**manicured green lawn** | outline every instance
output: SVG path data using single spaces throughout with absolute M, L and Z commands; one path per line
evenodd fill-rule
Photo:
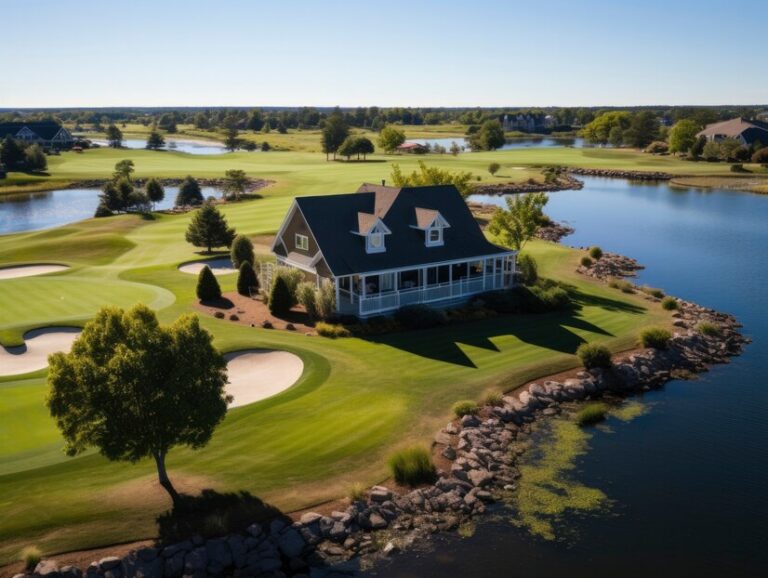
M 528 248 L 538 261 L 541 273 L 571 283 L 579 308 L 573 313 L 536 316 L 508 316 L 429 331 L 396 334 L 367 339 L 334 340 L 246 327 L 210 318 L 202 319 L 222 351 L 259 347 L 291 350 L 303 358 L 306 370 L 298 385 L 269 400 L 233 410 L 203 451 L 173 450 L 169 459 L 170 474 L 182 490 L 248 491 L 288 511 L 344 495 L 353 482 L 374 483 L 387 477 L 385 457 L 397 446 L 415 441 L 426 444 L 450 415 L 450 407 L 457 399 L 478 398 L 490 388 L 510 389 L 530 379 L 576 366 L 575 349 L 583 340 L 604 342 L 616 350 L 632 347 L 641 327 L 670 321 L 669 314 L 637 296 L 627 295 L 574 274 L 579 253 L 557 245 L 537 241 Z M 69 459 L 60 452 L 61 440 L 43 405 L 46 391 L 44 371 L 0 380 L 0 562 L 11 560 L 24 545 L 36 544 L 47 553 L 89 547 L 156 535 L 155 516 L 169 507 L 166 496 L 155 482 L 152 463 L 113 464 L 94 454 Z M 127 306 L 140 301 L 157 308 L 164 323 L 190 310 L 196 278 L 177 271 L 178 263 L 202 257 L 182 237 L 191 215 L 159 215 L 152 221 L 129 215 L 86 221 L 47 231 L 0 236 L 0 263 L 59 262 L 73 265 L 70 270 L 50 276 L 21 278 L 0 283 L 0 344 L 18 344 L 24 331 L 34 326 L 82 323 L 104 304 Z M 228 168 L 244 168 L 249 174 L 279 181 L 264 191 L 265 198 L 226 206 L 222 209 L 239 232 L 255 235 L 275 232 L 294 195 L 351 191 L 363 181 L 376 181 L 389 176 L 388 162 L 327 163 L 322 155 L 306 153 L 243 153 L 206 157 L 164 152 L 98 150 L 79 155 L 69 153 L 51 159 L 51 178 L 75 179 L 107 177 L 117 159 L 134 158 L 139 175 L 220 176 Z M 430 157 L 428 162 L 483 173 L 491 159 L 508 166 L 592 159 L 577 149 Z M 637 156 L 623 151 L 589 151 L 609 156 L 593 158 L 594 166 L 636 168 Z M 419 158 L 387 157 L 411 168 Z M 220 278 L 224 291 L 233 289 L 235 276 Z

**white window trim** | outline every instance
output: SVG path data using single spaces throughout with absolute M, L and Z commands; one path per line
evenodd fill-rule
M 307 235 L 296 233 L 295 236 L 295 247 L 300 250 L 309 251 L 309 240 Z
M 385 240 L 385 233 L 374 228 L 366 236 L 366 253 L 380 253 L 386 251 Z M 374 237 L 379 238 L 380 242 L 378 246 L 374 245 L 373 241 Z
M 428 247 L 441 246 L 444 244 L 443 235 L 443 227 L 433 226 L 426 229 L 425 244 Z M 438 238 L 432 241 L 431 236 L 433 232 L 438 232 Z

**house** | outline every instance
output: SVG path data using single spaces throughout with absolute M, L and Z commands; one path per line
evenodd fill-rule
M 303 270 L 307 279 L 318 284 L 329 281 L 335 285 L 337 313 L 365 317 L 389 313 L 405 305 L 422 304 L 443 307 L 468 301 L 473 295 L 512 286 L 514 282 L 516 252 L 495 245 L 487 240 L 459 192 L 453 185 L 402 188 L 379 185 L 364 184 L 353 194 L 297 197 L 290 208 L 272 246 L 278 264 Z
M 742 145 L 749 146 L 757 142 L 768 147 L 768 123 L 755 120 L 747 120 L 740 117 L 725 121 L 707 125 L 706 128 L 699 132 L 696 136 L 704 136 L 707 140 L 714 141 L 720 141 L 729 138 L 738 140 Z
M 429 152 L 429 147 L 423 144 L 414 142 L 405 142 L 397 147 L 397 151 L 418 154 L 424 154 Z
M 55 149 L 57 150 L 68 149 L 72 147 L 74 143 L 74 139 L 71 133 L 67 129 L 55 122 L 51 121 L 31 121 L 29 122 L 10 122 L 0 123 L 0 140 L 9 136 L 28 144 L 38 144 L 43 148 L 47 150 Z

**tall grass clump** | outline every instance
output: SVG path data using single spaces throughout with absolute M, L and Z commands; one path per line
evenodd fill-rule
M 483 401 L 484 405 L 496 407 L 503 405 L 503 395 L 501 391 L 497 390 L 490 391 L 484 396 Z
M 460 418 L 466 415 L 472 415 L 477 414 L 480 408 L 477 403 L 471 400 L 461 400 L 453 404 L 452 408 L 453 412 L 456 416 Z
M 20 557 L 27 571 L 33 571 L 38 564 L 42 559 L 42 553 L 39 548 L 32 546 L 28 546 L 21 551 Z
M 611 278 L 608 282 L 608 286 L 612 288 L 618 289 L 625 293 L 634 293 L 634 285 L 630 282 L 626 280 L 617 278 Z
M 588 256 L 583 256 L 580 261 L 580 263 L 583 267 L 588 268 L 592 266 L 593 264 L 593 260 Z
M 640 290 L 644 293 L 656 298 L 660 299 L 664 297 L 664 292 L 660 289 L 652 287 L 647 285 L 640 286 Z
M 364 501 L 366 496 L 366 490 L 365 486 L 361 483 L 358 482 L 353 484 L 349 490 L 348 495 L 349 499 L 353 502 Z
M 721 327 L 715 323 L 703 321 L 696 326 L 697 330 L 703 335 L 713 337 L 721 335 L 722 331 Z
M 575 417 L 576 423 L 580 426 L 585 426 L 592 425 L 604 420 L 609 410 L 609 406 L 605 403 L 601 402 L 593 402 L 587 404 L 578 411 Z
M 664 328 L 650 327 L 642 331 L 640 335 L 640 342 L 643 347 L 663 350 L 667 348 L 668 343 L 672 336 L 670 331 Z
M 598 344 L 588 343 L 583 343 L 577 349 L 576 354 L 580 359 L 583 365 L 586 369 L 601 368 L 610 368 L 612 365 L 611 352 L 606 346 Z
M 430 453 L 424 447 L 413 447 L 400 450 L 391 455 L 388 461 L 391 472 L 397 483 L 402 485 L 415 486 L 421 484 L 432 483 L 436 478 L 436 469 L 431 459 Z
M 597 246 L 594 246 L 589 249 L 589 254 L 593 259 L 598 260 L 602 258 L 603 254 L 603 252 L 601 248 Z
M 334 339 L 337 338 L 350 337 L 351 333 L 347 328 L 341 325 L 322 322 L 318 322 L 315 326 L 317 333 L 322 336 Z
M 661 305 L 664 310 L 670 311 L 677 310 L 679 306 L 677 301 L 674 297 L 666 296 L 661 300 Z

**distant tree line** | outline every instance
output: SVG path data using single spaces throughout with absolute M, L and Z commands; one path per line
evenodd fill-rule
M 0 145 L 0 167 L 8 171 L 38 172 L 47 170 L 47 158 L 42 148 L 37 144 L 29 144 L 7 135 Z

